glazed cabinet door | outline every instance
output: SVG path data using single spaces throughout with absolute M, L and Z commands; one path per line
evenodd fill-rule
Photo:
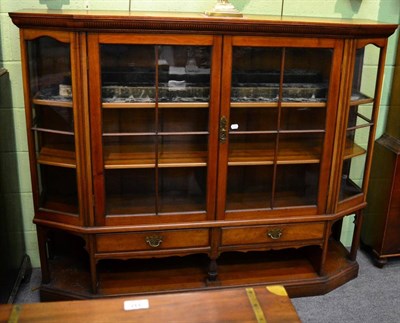
M 219 188 L 224 188 L 224 192 L 218 195 L 220 199 L 218 213 L 219 219 L 264 218 L 281 214 L 284 209 L 284 216 L 324 214 L 326 208 L 328 189 L 329 172 L 331 165 L 335 119 L 337 114 L 337 101 L 343 45 L 340 41 L 325 39 L 296 39 L 252 37 L 227 37 L 224 46 L 224 60 L 222 88 L 222 109 L 220 121 L 220 141 Z
M 22 60 L 24 76 L 25 106 L 31 166 L 31 173 L 36 217 L 52 221 L 75 224 L 81 224 L 84 205 L 84 181 L 81 175 L 84 167 L 81 152 L 81 130 L 77 121 L 82 109 L 79 90 L 82 86 L 78 80 L 79 69 L 77 57 L 78 53 L 77 45 L 78 37 L 75 33 L 26 30 L 21 30 Z
M 343 135 L 343 148 L 341 156 L 341 163 L 340 186 L 338 198 L 338 210 L 341 211 L 361 204 L 365 201 L 373 149 L 377 120 L 379 109 L 386 51 L 386 39 L 367 39 L 351 43 L 352 47 L 347 50 L 351 50 L 350 69 L 350 75 L 354 76 L 349 81 L 347 95 L 345 102 L 346 112 L 343 119 L 345 132 Z
M 219 62 L 221 55 L 221 38 L 212 36 L 180 35 L 123 35 L 89 34 L 89 59 L 91 124 L 95 199 L 95 223 L 99 225 L 140 224 L 197 221 L 215 218 L 217 134 L 220 76 Z

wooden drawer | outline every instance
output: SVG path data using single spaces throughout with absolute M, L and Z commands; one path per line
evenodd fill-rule
M 199 229 L 197 230 L 182 230 L 160 231 L 137 232 L 133 233 L 100 234 L 96 238 L 96 242 L 97 252 L 121 252 L 147 250 L 153 250 L 181 248 L 202 247 L 206 247 L 210 245 L 209 240 L 209 231 L 206 229 Z
M 317 223 L 286 224 L 278 225 L 253 226 L 233 228 L 226 228 L 222 230 L 222 246 L 234 245 L 255 244 L 288 242 L 295 241 L 318 240 L 323 238 L 325 225 L 322 221 Z

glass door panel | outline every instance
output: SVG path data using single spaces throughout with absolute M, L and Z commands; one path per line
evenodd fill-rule
M 280 133 L 279 138 L 277 158 L 277 163 L 282 164 L 297 163 L 301 164 L 320 163 L 321 158 L 322 148 L 324 137 L 324 133 L 306 133 L 308 132 L 301 133 L 292 132 L 288 133 Z
M 185 212 L 200 212 L 206 210 L 206 167 L 175 167 L 173 168 L 163 168 L 159 170 L 159 184 L 158 189 L 159 195 L 158 210 L 161 214 Z
M 278 118 L 278 109 L 274 108 L 258 108 L 244 107 L 242 108 L 232 108 L 230 114 L 230 127 L 229 131 L 233 134 L 243 134 L 243 132 L 247 133 L 251 131 L 256 132 L 276 131 L 277 122 Z
M 155 147 L 156 136 L 152 135 L 143 135 L 139 136 L 131 135 L 103 135 L 103 146 L 104 168 L 108 169 L 115 168 L 128 168 L 132 167 L 139 168 L 146 168 L 155 167 L 156 162 Z
M 228 159 L 228 166 L 249 165 L 269 165 L 274 163 L 275 153 L 276 134 L 245 134 L 237 135 L 231 132 L 230 137 Z
M 232 79 L 231 102 L 277 102 L 279 93 L 279 89 L 282 49 L 278 48 L 257 47 L 234 47 L 232 55 Z
M 137 215 L 161 215 L 197 212 L 206 213 L 209 125 L 210 76 L 211 70 L 211 46 L 139 45 L 124 45 L 102 44 L 100 48 L 100 55 L 102 82 L 102 131 L 104 167 L 106 171 L 105 179 L 106 193 L 106 213 L 110 215 L 122 214 Z M 114 208 L 114 201 L 119 201 L 123 208 Z M 130 189 L 129 185 L 139 187 Z
M 155 84 L 156 77 L 155 54 L 155 50 L 154 46 L 146 45 L 126 45 L 120 44 L 116 45 L 112 44 L 100 45 L 101 72 L 102 88 L 102 100 L 106 107 L 112 106 L 113 103 L 137 103 L 154 102 L 156 95 Z
M 226 206 L 226 210 L 230 211 L 234 210 L 271 209 L 272 195 L 273 169 L 274 170 L 272 165 L 251 166 L 229 166 L 228 170 Z
M 285 48 L 285 63 L 282 94 L 283 98 L 283 102 L 316 102 L 326 102 L 327 98 L 330 74 L 331 73 L 332 49 L 308 48 Z
M 231 97 L 229 123 L 227 130 L 229 138 L 226 207 L 227 211 L 250 210 L 266 210 L 271 209 L 275 153 L 275 146 L 278 130 L 278 103 L 282 49 L 265 47 L 242 47 L 237 46 L 232 49 Z
M 378 83 L 378 72 L 380 49 L 374 45 L 368 45 L 365 47 L 358 49 L 356 54 L 355 69 L 350 102 L 348 120 L 346 132 L 346 142 L 344 150 L 341 181 L 341 188 L 339 198 L 340 202 L 363 193 L 364 174 L 366 169 L 367 158 L 374 131 L 377 111 L 379 102 L 375 99 L 376 93 L 376 87 Z
M 45 36 L 25 42 L 27 46 L 31 100 L 31 109 L 29 113 L 31 122 L 30 126 L 35 147 L 39 190 L 39 208 L 50 211 L 54 211 L 76 216 L 79 212 L 76 166 L 76 158 L 73 103 L 71 76 L 70 44 Z
M 295 107 L 282 108 L 281 113 L 281 126 L 280 128 L 282 131 L 287 130 L 294 130 L 292 131 L 301 130 L 319 130 L 323 132 L 325 128 L 326 118 L 326 108 L 310 107 L 309 106 L 299 107 L 293 106 Z
M 142 215 L 153 214 L 156 212 L 155 187 L 155 172 L 154 168 L 148 168 L 144 169 L 138 168 L 132 168 L 128 169 L 108 169 L 105 173 L 105 192 L 107 197 L 106 202 L 106 214 L 111 215 L 136 214 Z
M 155 110 L 153 109 L 140 108 L 132 109 L 117 108 L 115 109 L 103 109 L 103 131 L 105 135 L 132 133 L 132 134 L 137 133 L 155 134 L 156 129 L 154 121 L 155 119 Z
M 309 205 L 317 205 L 319 171 L 319 164 L 295 164 L 293 165 L 278 165 L 277 170 L 277 175 L 274 202 L 274 207 L 300 206 Z
M 190 135 L 165 135 L 159 137 L 159 143 L 157 147 L 158 167 L 170 167 L 174 166 L 191 167 L 207 166 L 207 152 L 208 140 L 207 136 L 188 134 Z
M 285 47 L 281 48 L 234 46 L 232 50 L 232 77 L 228 132 L 229 137 L 227 183 L 227 198 L 226 211 L 251 210 L 266 210 L 282 207 L 316 207 L 318 203 L 318 192 L 324 141 L 325 141 L 328 93 L 328 88 L 332 70 L 333 48 L 299 48 Z

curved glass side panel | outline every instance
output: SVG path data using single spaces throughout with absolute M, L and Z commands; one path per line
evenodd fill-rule
M 30 109 L 32 135 L 34 139 L 37 165 L 39 197 L 39 209 L 71 215 L 77 215 L 79 211 L 76 166 L 73 101 L 71 77 L 70 44 L 61 42 L 50 37 L 42 37 L 27 42 L 31 104 Z
M 363 193 L 364 176 L 366 168 L 366 163 L 375 126 L 375 120 L 379 102 L 376 102 L 376 90 L 378 78 L 378 70 L 380 50 L 374 45 L 368 45 L 364 48 L 357 49 L 354 76 L 352 87 L 352 94 L 350 100 L 349 112 L 346 133 L 346 142 L 344 151 L 339 202 L 354 197 Z

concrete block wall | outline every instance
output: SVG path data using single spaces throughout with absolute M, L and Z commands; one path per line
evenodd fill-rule
M 18 29 L 12 24 L 7 12 L 23 9 L 72 9 L 95 10 L 120 10 L 127 11 L 131 10 L 197 12 L 203 12 L 212 8 L 217 0 L 37 0 L 0 0 L 0 65 L 7 69 L 9 73 L 7 77 L 3 77 L 0 82 L 0 200 L 4 201 L 6 212 L 12 212 L 15 216 L 23 218 L 25 240 L 27 251 L 32 260 L 34 267 L 40 267 L 37 247 L 35 227 L 32 223 L 33 211 L 25 127 Z M 242 13 L 251 14 L 343 18 L 370 19 L 393 23 L 399 23 L 400 11 L 400 0 L 240 0 L 230 0 Z M 385 128 L 395 55 L 398 33 L 390 38 L 390 43 L 386 65 L 386 73 L 377 136 L 381 135 Z M 351 243 L 352 224 L 351 217 L 344 221 L 342 236 L 342 240 L 347 245 Z M 365 75 L 374 70 L 375 53 L 373 51 L 367 55 L 366 62 Z

